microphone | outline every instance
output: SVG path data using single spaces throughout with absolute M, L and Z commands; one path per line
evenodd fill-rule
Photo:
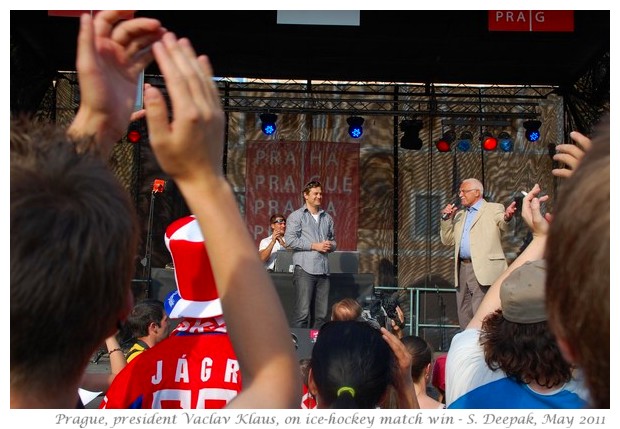
M 441 215 L 441 219 L 444 220 L 444 221 L 449 219 L 452 215 L 452 213 L 444 213 Z M 457 202 L 452 204 L 453 206 L 454 209 L 455 207 L 458 211 L 458 205 L 459 207 L 460 200 L 457 200 Z
M 165 190 L 165 187 L 166 181 L 162 179 L 155 179 L 153 183 L 152 194 L 161 193 Z

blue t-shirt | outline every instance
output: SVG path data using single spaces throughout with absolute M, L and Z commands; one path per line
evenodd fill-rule
M 525 384 L 521 383 L 509 378 L 504 378 L 479 387 L 471 391 L 466 393 L 451 404 L 448 408 L 461 409 L 555 409 L 577 409 L 586 407 L 586 402 L 573 392 L 564 389 L 555 391 L 549 394 L 542 394 L 534 391 Z
M 506 376 L 502 370 L 490 370 L 485 361 L 483 348 L 480 344 L 480 331 L 476 329 L 467 329 L 453 337 L 446 363 L 446 403 L 448 408 L 491 409 L 527 409 L 554 408 L 577 409 L 586 407 L 588 397 L 587 390 L 584 385 L 580 371 L 575 371 L 574 378 L 561 387 L 551 392 L 544 394 L 535 392 L 526 385 Z

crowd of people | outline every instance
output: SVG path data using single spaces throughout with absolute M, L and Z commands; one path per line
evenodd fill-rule
M 82 103 L 68 130 L 19 118 L 11 119 L 11 295 L 10 408 L 72 408 L 80 406 L 78 388 L 92 385 L 106 392 L 100 408 L 302 408 L 304 403 L 319 408 L 609 408 L 609 262 L 609 119 L 604 119 L 591 140 L 575 132 L 572 136 L 582 149 L 573 145 L 560 146 L 556 157 L 568 166 L 552 173 L 565 179 L 553 218 L 541 212 L 541 188 L 535 184 L 523 199 L 521 216 L 532 232 L 532 241 L 509 266 L 501 247 L 500 234 L 516 213 L 515 204 L 505 207 L 485 201 L 481 182 L 468 178 L 460 184 L 461 210 L 449 203 L 442 211 L 441 241 L 454 247 L 456 284 L 462 331 L 454 337 L 445 364 L 445 403 L 428 395 L 434 353 L 422 337 L 404 337 L 395 324 L 377 327 L 363 318 L 358 303 L 345 300 L 328 309 L 329 277 L 327 254 L 337 249 L 333 219 L 322 207 L 321 182 L 308 182 L 303 191 L 304 205 L 287 217 L 278 213 L 270 219 L 272 234 L 258 252 L 251 239 L 222 166 L 225 120 L 209 59 L 195 52 L 190 42 L 166 30 L 159 21 L 147 18 L 123 19 L 119 10 L 81 16 L 76 61 Z M 162 170 L 176 183 L 193 215 L 176 220 L 166 229 L 165 242 L 174 263 L 176 287 L 163 302 L 144 301 L 134 304 L 131 283 L 140 228 L 131 199 L 107 165 L 112 146 L 121 138 L 131 120 L 139 73 L 154 59 L 163 75 L 172 111 L 159 88 L 145 85 L 144 108 L 151 146 Z M 293 252 L 296 297 L 294 326 L 319 329 L 309 362 L 301 363 L 295 354 L 285 314 L 269 276 L 272 254 L 282 247 Z M 89 379 L 86 368 L 91 357 L 103 343 L 114 362 L 113 373 L 101 380 Z M 126 357 L 114 337 L 128 319 L 136 340 Z

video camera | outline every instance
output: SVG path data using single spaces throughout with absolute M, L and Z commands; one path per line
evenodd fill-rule
M 401 321 L 398 315 L 396 308 L 398 304 L 397 300 L 390 294 L 385 293 L 381 291 L 374 291 L 373 295 L 366 298 L 363 308 L 362 315 L 367 321 L 373 321 L 378 324 L 378 327 L 385 326 L 387 330 L 391 328 L 390 319 L 394 321 L 402 330 L 405 326 L 404 321 Z

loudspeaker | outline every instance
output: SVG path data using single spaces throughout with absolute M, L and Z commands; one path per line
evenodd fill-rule
M 152 277 L 149 298 L 157 299 L 163 302 L 170 291 L 176 290 L 175 274 L 174 269 L 154 268 L 152 270 Z
M 351 274 L 343 273 L 339 273 L 330 275 L 330 289 L 328 303 L 328 314 L 330 314 L 332 305 L 336 302 L 346 297 L 356 299 L 362 306 L 367 300 L 367 298 L 373 295 L 374 284 L 374 274 L 370 273 Z M 290 326 L 294 309 L 295 291 L 293 287 L 291 273 L 270 273 L 282 305 L 284 309 Z M 174 269 L 153 268 L 150 298 L 152 298 L 164 301 L 168 293 L 176 289 Z M 307 349 L 303 340 L 299 343 L 304 346 L 300 346 L 302 353 L 307 354 Z M 305 334 L 301 336 L 305 339 L 309 335 Z
M 291 333 L 292 339 L 298 359 L 309 359 L 312 353 L 312 349 L 315 342 L 318 334 L 318 330 L 311 329 L 297 328 L 291 328 Z
M 330 273 L 334 274 L 341 273 L 346 273 L 357 274 L 359 271 L 359 253 L 356 251 L 336 251 L 328 253 L 328 256 Z
M 370 273 L 353 274 L 339 273 L 330 275 L 330 288 L 328 300 L 328 318 L 331 313 L 331 308 L 334 303 L 342 299 L 347 297 L 355 299 L 362 305 L 367 301 L 367 298 L 373 295 L 374 283 L 374 274 Z M 292 283 L 293 273 L 269 273 L 272 279 L 288 320 L 289 326 L 292 326 L 295 297 L 295 290 Z

